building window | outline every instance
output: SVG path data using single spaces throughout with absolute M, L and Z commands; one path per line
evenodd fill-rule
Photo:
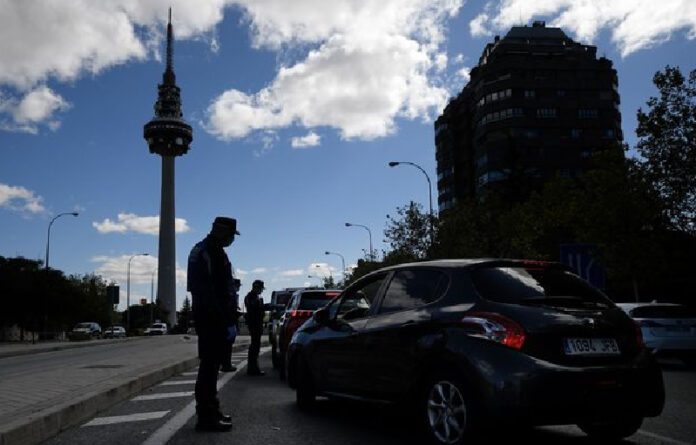
M 599 96 L 600 100 L 612 100 L 614 96 L 614 95 L 612 91 L 600 91 Z
M 579 109 L 578 112 L 578 117 L 581 119 L 596 119 L 598 116 L 598 110 L 596 109 Z
M 522 108 L 509 108 L 489 113 L 483 116 L 479 121 L 477 125 L 484 125 L 488 123 L 515 117 L 523 116 L 523 112 Z
M 484 154 L 476 159 L 476 168 L 478 169 L 483 168 L 486 166 L 488 161 L 487 154 Z
M 535 138 L 539 137 L 540 133 L 541 132 L 537 129 L 524 129 L 523 132 L 524 137 L 527 138 Z
M 503 90 L 497 91 L 484 96 L 477 102 L 477 106 L 482 106 L 485 104 L 494 102 L 510 98 L 512 95 L 512 89 L 505 89 Z
M 612 129 L 606 129 L 604 132 L 603 137 L 606 138 L 612 139 L 615 138 L 615 131 Z
M 535 90 L 524 90 L 524 95 L 525 99 L 534 99 L 535 97 Z
M 585 149 L 580 152 L 580 157 L 584 159 L 586 159 L 590 158 L 592 154 L 590 150 Z
M 571 138 L 576 139 L 580 138 L 582 134 L 582 130 L 578 129 L 571 129 Z
M 453 167 L 449 167 L 438 173 L 438 180 L 442 180 L 442 179 L 450 177 L 453 173 L 454 169 Z
M 539 108 L 541 109 L 537 109 L 537 117 L 544 118 L 553 118 L 557 117 L 556 109 L 554 108 Z

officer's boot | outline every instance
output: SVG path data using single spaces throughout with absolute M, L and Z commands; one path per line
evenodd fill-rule
M 250 376 L 264 376 L 265 372 L 260 370 L 258 363 L 259 362 L 255 360 L 251 362 L 250 362 L 247 369 L 247 374 Z
M 199 405 L 196 407 L 197 415 L 197 422 L 195 427 L 196 431 L 224 432 L 229 431 L 232 427 L 231 417 L 228 421 L 220 412 L 218 408 L 215 404 L 210 404 L 208 405 Z

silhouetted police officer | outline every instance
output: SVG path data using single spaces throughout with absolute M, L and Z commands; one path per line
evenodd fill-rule
M 222 372 L 235 372 L 238 368 L 231 363 L 232 348 L 239 330 L 238 322 L 237 321 L 233 327 L 235 332 L 230 332 L 232 334 L 227 340 L 225 354 L 223 358 L 221 369 Z M 234 277 L 232 281 L 233 285 L 232 299 L 230 303 L 232 305 L 231 309 L 235 315 L 235 320 L 237 320 L 239 315 L 238 298 L 238 293 L 242 282 Z
M 192 248 L 188 261 L 188 290 L 191 292 L 196 331 L 198 336 L 198 350 L 200 362 L 195 389 L 197 420 L 196 429 L 203 431 L 228 431 L 232 426 L 231 417 L 221 413 L 217 396 L 217 373 L 224 359 L 226 345 L 231 334 L 230 327 L 236 324 L 236 313 L 232 309 L 233 287 L 231 265 L 223 249 L 231 245 L 237 232 L 235 218 L 217 217 L 208 236 Z
M 264 289 L 264 282 L 260 280 L 255 280 L 252 285 L 252 289 L 246 296 L 244 301 L 246 309 L 245 320 L 249 329 L 251 340 L 248 352 L 248 361 L 247 374 L 253 376 L 262 376 L 266 373 L 261 371 L 258 364 L 258 359 L 260 348 L 260 343 L 263 327 L 263 321 L 265 313 L 265 309 L 263 301 L 260 296 Z

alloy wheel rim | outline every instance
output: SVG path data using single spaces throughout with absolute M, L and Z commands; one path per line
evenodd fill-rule
M 463 436 L 467 426 L 467 410 L 463 395 L 455 385 L 448 381 L 440 381 L 432 386 L 427 398 L 427 413 L 429 425 L 432 432 L 440 442 L 448 444 L 453 444 L 458 442 Z

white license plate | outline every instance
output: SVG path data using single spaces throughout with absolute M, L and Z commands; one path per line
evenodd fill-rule
M 607 338 L 568 338 L 564 340 L 564 347 L 566 355 L 619 355 L 620 351 L 617 343 L 615 339 Z

